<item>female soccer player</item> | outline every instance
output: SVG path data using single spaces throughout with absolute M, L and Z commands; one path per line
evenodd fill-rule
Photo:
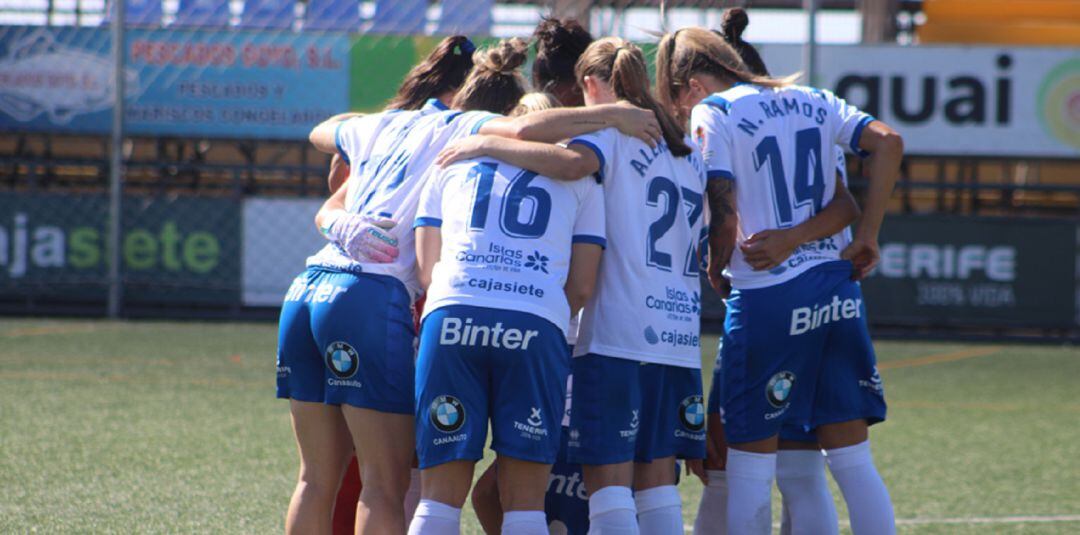
M 794 534 L 830 535 L 838 532 L 837 514 L 825 475 L 825 461 L 813 433 L 791 425 L 781 427 L 776 473 L 777 484 L 782 496 L 781 535 L 791 535 L 793 521 L 798 524 Z M 837 146 L 834 150 L 838 157 L 836 193 L 828 206 L 809 220 L 791 228 L 758 234 L 755 240 L 746 242 L 745 258 L 758 271 L 776 268 L 802 241 L 814 241 L 831 237 L 838 247 L 844 248 L 850 240 L 850 225 L 858 217 L 858 207 L 847 189 L 843 147 Z M 722 393 L 721 366 L 718 360 L 708 400 L 707 423 L 709 457 L 706 462 L 708 477 L 694 525 L 695 535 L 726 535 L 726 513 L 727 493 L 724 466 L 726 450 L 719 408 Z M 730 8 L 724 12 L 719 34 L 736 50 L 749 71 L 754 75 L 769 76 L 769 72 L 754 46 L 741 38 L 750 20 L 743 8 Z M 826 217 L 832 217 L 835 222 L 819 235 L 799 237 L 802 230 Z M 690 117 L 690 108 L 677 110 L 680 115 Z
M 886 534 L 895 532 L 891 502 L 870 455 L 867 427 L 885 418 L 885 404 L 866 325 L 859 286 L 855 284 L 877 261 L 877 236 L 902 157 L 903 143 L 896 132 L 828 92 L 749 73 L 736 52 L 722 38 L 703 28 L 688 28 L 666 36 L 660 43 L 657 62 L 658 86 L 662 97 L 673 106 L 692 106 L 691 127 L 703 133 L 709 175 L 726 179 L 710 182 L 709 195 L 713 215 L 708 276 L 717 285 L 725 275 L 732 284 L 721 351 L 724 423 L 727 442 L 728 528 L 730 533 L 770 533 L 770 488 L 775 474 L 778 433 L 785 423 L 812 429 L 827 453 L 828 464 L 847 501 L 855 534 Z M 822 209 L 824 198 L 831 198 L 835 168 L 833 145 L 847 143 L 857 152 L 870 155 L 870 184 L 862 218 L 852 241 L 843 251 L 823 241 L 802 245 L 776 269 L 756 272 L 746 261 L 743 245 L 756 233 L 800 224 Z
M 345 468 L 353 453 L 353 446 L 342 412 L 337 406 L 327 404 L 323 384 L 324 377 L 321 349 L 315 346 L 312 338 L 313 320 L 330 321 L 326 313 L 312 317 L 311 302 L 304 302 L 305 293 L 317 292 L 318 285 L 308 290 L 308 275 L 301 275 L 292 285 L 284 303 L 279 329 L 278 380 L 278 397 L 291 399 L 291 411 L 301 459 L 301 467 L 286 519 L 286 530 L 322 533 L 329 532 L 334 499 Z M 425 114 L 445 109 L 440 100 L 450 101 L 472 67 L 473 44 L 461 35 L 444 38 L 424 61 L 410 71 L 391 104 L 392 108 Z M 398 254 L 392 239 L 383 227 L 387 223 L 368 217 L 357 216 L 353 221 L 354 228 L 366 230 L 364 239 L 353 242 L 351 253 L 359 258 L 388 261 Z M 341 189 L 351 172 L 361 170 L 359 165 L 351 166 L 336 152 L 328 181 L 332 194 Z M 385 114 L 376 114 L 365 119 L 372 124 L 381 124 L 378 119 Z M 357 116 L 344 113 L 338 120 Z M 324 288 L 341 288 L 328 285 Z
M 416 281 L 413 233 L 401 222 L 413 220 L 420 191 L 434 155 L 450 140 L 477 132 L 529 137 L 552 141 L 611 125 L 651 140 L 659 130 L 650 113 L 627 105 L 614 105 L 602 110 L 562 110 L 515 119 L 500 119 L 488 112 L 505 113 L 511 110 L 522 93 L 508 58 L 518 58 L 525 43 L 515 40 L 473 55 L 476 66 L 454 98 L 454 107 L 468 112 L 446 111 L 434 113 L 397 112 L 326 122 L 316 127 L 310 137 L 316 148 L 364 163 L 353 170 L 348 183 L 325 203 L 315 221 L 332 242 L 308 262 L 309 270 L 296 281 L 287 298 L 286 313 L 292 330 L 281 350 L 287 397 L 307 388 L 310 400 L 339 405 L 357 452 L 364 487 L 358 506 L 357 529 L 383 533 L 404 532 L 402 498 L 408 483 L 413 451 L 399 446 L 413 443 L 413 330 L 410 309 L 420 284 Z M 372 231 L 372 225 L 383 227 L 400 248 L 400 254 L 385 263 L 363 254 L 385 237 Z
M 409 534 L 458 533 L 461 508 L 472 484 L 474 462 L 481 458 L 490 419 L 497 459 L 500 501 L 504 509 L 502 533 L 547 533 L 543 502 L 550 470 L 557 454 L 570 356 L 565 341 L 570 315 L 578 311 L 592 291 L 604 239 L 603 201 L 600 186 L 592 181 L 560 182 L 498 160 L 481 158 L 449 165 L 425 186 L 416 220 L 418 259 L 422 283 L 429 284 L 417 368 L 417 443 L 423 477 L 422 500 Z
M 585 50 L 593 41 L 592 35 L 573 19 L 544 18 L 534 31 L 533 36 L 535 43 L 536 57 L 532 65 L 532 85 L 537 90 L 552 94 L 562 106 L 573 107 L 584 105 L 582 90 L 576 79 L 574 71 L 577 60 Z
M 654 148 L 609 129 L 571 139 L 567 148 L 479 137 L 449 148 L 439 157 L 449 160 L 481 153 L 564 180 L 591 174 L 604 183 L 608 238 L 611 245 L 604 258 L 595 295 L 584 309 L 573 362 L 574 396 L 568 447 L 568 460 L 583 464 L 589 499 L 590 530 L 599 533 L 637 533 L 639 522 L 643 533 L 674 533 L 682 530 L 680 497 L 675 486 L 675 457 L 704 458 L 704 409 L 701 390 L 699 336 L 699 294 L 697 246 L 703 223 L 704 168 L 699 153 L 690 145 L 673 118 L 650 95 L 644 58 L 638 48 L 622 39 L 606 38 L 592 43 L 577 63 L 576 74 L 588 107 L 623 99 L 655 112 L 663 131 L 664 142 Z

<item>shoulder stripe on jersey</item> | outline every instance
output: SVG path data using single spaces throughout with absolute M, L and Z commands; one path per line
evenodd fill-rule
M 863 158 L 870 156 L 868 152 L 861 149 L 859 146 L 861 135 L 865 127 L 872 122 L 876 120 L 873 116 L 867 115 L 857 124 L 854 130 L 850 144 L 850 147 L 854 153 Z
M 584 139 L 577 138 L 570 141 L 567 146 L 578 144 L 582 145 L 591 150 L 596 156 L 599 161 L 599 169 L 594 175 L 598 183 L 603 183 L 604 178 L 603 173 L 606 161 L 602 151 L 596 145 L 589 141 Z
M 725 113 L 728 113 L 731 107 L 731 103 L 727 100 L 717 94 L 714 94 L 702 100 L 702 103 L 719 109 Z
M 572 239 L 572 243 L 582 243 L 598 245 L 602 248 L 606 248 L 606 239 L 602 237 L 591 235 L 573 235 Z
M 442 219 L 433 217 L 417 217 L 414 222 L 413 228 L 426 227 L 434 227 L 438 228 L 442 226 Z
M 479 120 L 473 127 L 470 133 L 472 135 L 478 134 L 483 125 L 487 122 L 499 116 L 491 113 L 490 115 L 486 116 Z
M 456 111 L 449 113 L 445 114 L 445 120 L 444 124 L 448 124 L 454 120 L 464 112 L 460 111 Z
M 735 177 L 732 172 L 724 170 L 711 170 L 707 172 L 707 179 L 711 180 L 716 179 L 725 179 L 734 181 Z
M 450 109 L 439 100 L 435 98 L 430 98 L 425 102 L 425 107 L 430 107 L 440 111 L 445 111 Z
M 350 161 L 348 156 L 343 149 L 341 141 L 341 128 L 348 120 L 347 118 L 346 120 L 340 121 L 335 129 L 335 146 L 337 151 L 347 165 L 351 165 Z

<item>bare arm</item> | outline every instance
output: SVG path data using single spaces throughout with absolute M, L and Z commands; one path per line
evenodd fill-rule
M 803 244 L 832 236 L 854 222 L 859 217 L 859 207 L 841 179 L 837 177 L 834 197 L 821 211 L 809 219 L 793 227 L 785 229 L 771 229 L 756 233 L 739 245 L 746 261 L 755 270 L 768 270 L 776 267 L 789 258 L 796 248 Z
M 713 179 L 708 182 L 706 190 L 711 217 L 709 228 L 709 258 L 707 271 L 709 282 L 720 295 L 726 297 L 730 290 L 730 283 L 723 277 L 722 272 L 729 262 L 734 249 L 737 235 L 738 219 L 735 209 L 735 198 L 734 181 L 725 179 Z
M 592 296 L 595 288 L 603 248 L 599 245 L 586 243 L 577 243 L 573 245 L 569 271 L 564 289 L 571 309 L 571 316 L 576 315 Z
M 599 171 L 600 163 L 595 153 L 578 145 L 572 145 L 566 148 L 551 144 L 519 140 L 487 135 L 479 135 L 462 139 L 447 145 L 437 156 L 435 163 L 440 166 L 446 166 L 458 161 L 482 156 L 486 156 L 559 180 L 576 180 Z
M 339 123 L 350 118 L 363 115 L 359 113 L 350 112 L 333 116 L 316 126 L 309 134 L 309 140 L 315 148 L 321 152 L 332 154 L 337 153 L 336 138 L 336 130 Z
M 636 107 L 626 102 L 620 103 L 577 108 L 559 108 L 540 111 L 512 118 L 499 118 L 488 121 L 481 126 L 478 133 L 531 141 L 554 143 L 613 126 L 625 134 L 639 138 L 654 147 L 663 136 L 654 112 Z
M 862 216 L 858 224 L 851 244 L 841 252 L 841 257 L 852 261 L 854 267 L 853 278 L 857 280 L 866 276 L 876 265 L 880 258 L 878 236 L 887 206 L 899 174 L 904 148 L 903 140 L 897 132 L 881 121 L 873 121 L 864 130 L 860 138 L 859 147 L 871 154 L 868 160 L 868 169 L 870 184 L 864 200 Z
M 422 288 L 426 291 L 431 283 L 434 265 L 439 261 L 441 253 L 441 229 L 437 227 L 426 226 L 422 226 L 415 229 L 416 237 L 416 245 L 418 272 L 418 279 Z
M 332 158 L 330 166 L 330 171 L 328 177 L 328 186 L 331 193 L 335 193 L 345 184 L 348 179 L 350 171 L 350 167 L 339 154 L 335 153 Z
M 345 201 L 348 187 L 339 187 L 324 203 L 316 215 L 315 220 L 316 227 L 326 236 L 325 229 L 329 228 L 331 220 L 336 216 L 335 212 L 345 212 Z

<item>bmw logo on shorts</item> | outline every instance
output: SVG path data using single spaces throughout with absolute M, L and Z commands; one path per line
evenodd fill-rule
M 703 402 L 703 396 L 699 395 L 694 395 L 686 398 L 681 402 L 679 409 L 679 414 L 681 423 L 687 430 L 695 432 L 701 431 L 705 425 L 705 408 Z
M 771 405 L 776 408 L 782 408 L 786 406 L 795 380 L 795 375 L 788 371 L 781 371 L 772 376 L 766 386 L 766 398 Z
M 432 424 L 439 430 L 445 433 L 452 433 L 458 431 L 464 424 L 466 415 L 465 410 L 462 404 L 457 398 L 447 395 L 443 395 L 435 398 L 430 407 L 429 417 Z
M 359 361 L 358 354 L 352 346 L 345 342 L 338 341 L 329 345 L 326 351 L 325 357 L 326 365 L 335 376 L 341 379 L 346 379 L 352 377 L 357 372 Z

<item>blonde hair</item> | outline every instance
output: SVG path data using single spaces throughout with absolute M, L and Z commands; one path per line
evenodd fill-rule
M 658 97 L 667 109 L 675 109 L 679 87 L 687 85 L 691 77 L 696 74 L 708 74 L 732 82 L 744 82 L 766 87 L 777 88 L 792 85 L 799 76 L 795 75 L 784 78 L 777 78 L 753 74 L 737 52 L 724 38 L 709 30 L 698 27 L 689 27 L 664 36 L 659 43 L 656 56 L 656 73 Z
M 616 96 L 639 107 L 653 111 L 660 125 L 664 140 L 670 152 L 676 156 L 687 156 L 693 151 L 685 142 L 682 128 L 665 108 L 661 107 L 650 92 L 648 75 L 643 53 L 638 47 L 623 39 L 614 37 L 608 37 L 593 42 L 580 57 L 575 69 L 578 81 L 584 88 L 584 77 L 589 76 L 597 78 L 609 83 Z
M 452 108 L 467 111 L 482 110 L 505 115 L 515 108 L 520 98 L 525 94 L 525 81 L 518 69 L 527 59 L 527 42 L 519 38 L 503 39 L 495 45 L 478 50 L 473 55 L 474 66 L 454 100 Z
M 542 92 L 531 92 L 522 96 L 517 105 L 509 115 L 514 117 L 523 115 L 534 112 L 560 107 L 558 100 L 550 93 Z

